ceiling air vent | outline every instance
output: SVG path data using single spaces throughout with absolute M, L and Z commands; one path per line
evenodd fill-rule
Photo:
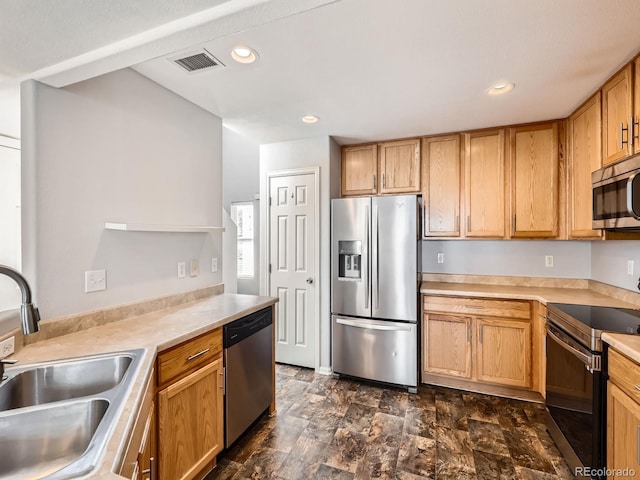
M 186 55 L 182 55 L 178 58 L 172 58 L 171 60 L 188 72 L 197 72 L 212 68 L 224 66 L 221 62 L 204 49 L 203 51 L 193 52 Z

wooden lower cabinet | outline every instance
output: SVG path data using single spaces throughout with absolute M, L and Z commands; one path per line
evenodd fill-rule
M 472 318 L 463 316 L 434 313 L 425 313 L 423 317 L 423 371 L 431 373 L 448 375 L 463 378 L 471 378 L 471 326 Z
M 155 409 L 155 403 L 152 403 L 151 408 L 146 420 L 143 438 L 140 450 L 138 454 L 137 463 L 139 471 L 137 480 L 156 480 L 157 462 L 157 427 L 155 419 L 156 414 Z
M 201 478 L 216 465 L 216 456 L 223 448 L 224 436 L 224 374 L 222 354 L 222 329 L 219 328 L 171 348 L 159 354 L 157 359 L 158 385 L 157 402 L 159 475 L 152 480 L 189 480 Z
M 477 379 L 481 381 L 527 388 L 531 386 L 531 326 L 530 322 L 518 320 L 496 319 L 479 317 L 476 321 L 477 329 Z
M 128 444 L 123 457 L 123 461 L 119 472 L 121 476 L 133 480 L 157 480 L 157 467 L 156 416 L 154 397 L 155 393 L 155 372 L 152 372 L 146 386 L 141 405 L 130 436 Z
M 613 348 L 609 348 L 607 353 L 609 378 L 607 385 L 607 466 L 608 470 L 635 470 L 634 474 L 624 478 L 640 479 L 640 365 L 622 354 Z
M 607 468 L 611 470 L 618 470 L 631 469 L 635 470 L 635 475 L 624 477 L 627 478 L 640 479 L 640 404 L 637 403 L 613 383 L 610 380 L 607 384 Z
M 222 359 L 219 359 L 176 382 L 158 393 L 159 452 L 160 462 L 160 479 L 165 480 L 190 480 L 197 477 L 206 468 L 215 466 L 216 455 L 223 449 L 223 373 Z
M 425 296 L 423 298 L 422 343 L 422 361 L 423 381 L 436 375 L 441 378 L 463 379 L 495 385 L 528 389 L 537 388 L 533 383 L 533 352 L 532 303 L 527 301 L 438 296 Z

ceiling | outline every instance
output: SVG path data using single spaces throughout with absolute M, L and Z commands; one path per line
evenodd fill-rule
M 640 49 L 640 3 L 636 0 L 300 0 L 189 0 L 114 0 L 110 1 L 58 0 L 55 8 L 43 8 L 40 0 L 1 0 L 0 5 L 0 103 L 3 89 L 14 88 L 16 80 L 35 78 L 55 86 L 62 86 L 119 68 L 132 66 L 135 70 L 223 119 L 224 125 L 262 144 L 322 135 L 333 135 L 341 143 L 355 143 L 565 117 Z M 204 47 L 226 66 L 189 75 L 168 59 Z M 260 59 L 253 65 L 239 65 L 229 57 L 232 47 L 242 44 L 256 49 Z M 515 83 L 514 91 L 496 98 L 484 94 L 492 84 L 505 81 Z M 317 124 L 303 124 L 299 118 L 310 113 L 321 118 Z

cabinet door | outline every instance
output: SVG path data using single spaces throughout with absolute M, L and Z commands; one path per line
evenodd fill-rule
M 423 139 L 422 148 L 423 161 L 421 166 L 423 177 L 422 182 L 424 217 L 424 227 L 423 232 L 425 237 L 440 236 L 454 237 L 460 235 L 460 143 L 458 134 L 453 136 L 427 138 Z
M 380 193 L 419 193 L 420 189 L 420 141 L 417 139 L 389 142 L 380 144 L 380 168 L 381 182 L 379 190 Z
M 486 237 L 505 238 L 505 172 L 504 149 L 504 129 L 465 134 L 465 152 L 464 156 L 465 174 L 465 211 L 466 215 L 465 232 L 465 237 Z
M 465 378 L 471 378 L 471 317 L 425 312 L 423 316 L 423 322 L 422 329 L 423 341 L 422 345 L 423 369 L 425 373 L 441 374 Z
M 634 469 L 636 474 L 625 478 L 640 479 L 640 405 L 635 402 L 613 383 L 609 381 L 607 385 L 607 468 L 613 470 L 622 469 Z
M 158 393 L 159 444 L 160 478 L 164 480 L 192 480 L 208 465 L 215 466 L 215 456 L 223 449 L 223 376 L 222 359 L 219 359 L 184 378 Z
M 633 62 L 633 84 L 632 88 L 633 98 L 633 111 L 632 113 L 634 121 L 634 128 L 633 151 L 634 154 L 640 153 L 640 57 Z
M 531 322 L 503 319 L 476 317 L 477 333 L 477 379 L 482 381 L 512 386 L 531 387 Z
M 511 233 L 513 237 L 557 237 L 558 231 L 558 132 L 556 122 L 509 129 L 510 147 L 512 224 Z
M 633 64 L 631 63 L 606 83 L 602 88 L 602 112 L 603 118 L 602 141 L 603 152 L 602 161 L 603 165 L 614 162 L 631 154 L 632 150 L 629 139 L 629 124 L 632 113 L 632 82 Z
M 592 184 L 591 173 L 602 166 L 601 131 L 601 97 L 599 92 L 569 117 L 569 135 L 570 153 L 568 157 L 568 202 L 569 238 L 600 238 L 601 230 L 592 230 Z
M 155 413 L 155 404 L 152 403 L 150 411 L 146 421 L 144 433 L 139 455 L 138 456 L 139 473 L 137 478 L 140 480 L 154 480 L 158 477 L 156 471 L 158 467 L 156 459 L 157 458 L 156 441 L 157 434 L 156 430 Z
M 369 145 L 367 146 L 346 147 L 342 149 L 341 188 L 343 196 L 356 195 L 369 195 L 377 193 L 377 168 L 378 162 L 376 145 Z

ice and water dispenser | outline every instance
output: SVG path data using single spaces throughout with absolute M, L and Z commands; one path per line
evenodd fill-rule
M 338 277 L 341 279 L 361 279 L 362 257 L 362 241 L 338 241 L 339 261 Z

